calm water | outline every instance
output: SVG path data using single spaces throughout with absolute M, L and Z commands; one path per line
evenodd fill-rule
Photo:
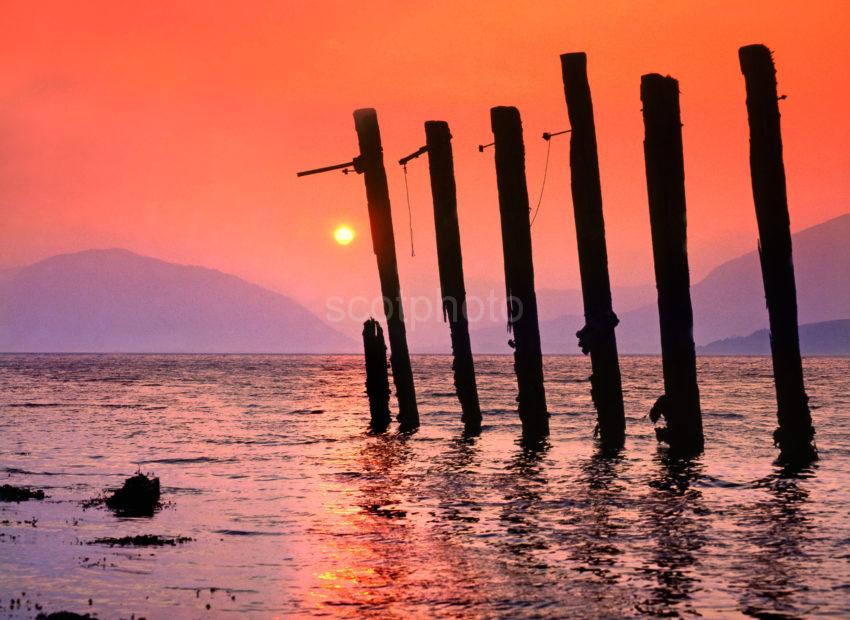
M 768 358 L 702 358 L 699 367 L 708 452 L 688 465 L 670 463 L 658 449 L 646 413 L 660 390 L 660 361 L 655 358 L 626 358 L 622 361 L 630 437 L 620 459 L 595 456 L 586 357 L 546 358 L 547 395 L 553 415 L 550 444 L 536 451 L 520 447 L 510 358 L 484 357 L 477 360 L 485 425 L 481 438 L 463 440 L 447 357 L 419 357 L 414 360 L 423 426 L 415 436 L 369 436 L 360 357 L 163 356 L 0 356 L 0 482 L 44 488 L 49 500 L 0 506 L 0 616 L 33 617 L 36 602 L 47 610 L 91 611 L 106 619 L 143 615 L 149 618 L 341 616 L 401 617 L 616 617 L 649 615 L 782 616 L 850 615 L 850 359 L 806 359 L 807 387 L 812 399 L 822 461 L 799 476 L 785 476 L 773 466 L 774 404 Z M 99 508 L 84 509 L 82 503 L 140 469 L 160 476 L 169 506 L 150 519 L 119 519 Z M 178 547 L 139 549 L 88 545 L 94 538 L 140 534 L 191 536 L 195 541 Z

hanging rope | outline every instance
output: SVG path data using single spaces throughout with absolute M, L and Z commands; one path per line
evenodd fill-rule
M 412 213 L 409 191 L 407 169 L 407 164 L 403 165 L 405 189 L 408 213 L 409 221 L 409 235 L 410 241 L 411 257 L 415 257 L 414 240 L 413 236 Z
M 539 212 L 539 209 L 541 204 L 546 182 L 547 178 L 551 147 L 551 140 L 547 139 L 547 149 L 544 167 L 544 172 L 538 199 L 533 215 L 531 219 L 530 226 L 533 226 Z

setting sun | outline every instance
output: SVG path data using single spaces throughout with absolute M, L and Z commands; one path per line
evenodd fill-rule
M 347 245 L 351 243 L 355 235 L 353 230 L 349 227 L 344 225 L 336 228 L 334 231 L 333 235 L 336 242 L 341 245 Z

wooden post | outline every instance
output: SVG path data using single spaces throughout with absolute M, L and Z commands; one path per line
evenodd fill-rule
M 585 325 L 577 334 L 582 352 L 590 354 L 592 367 L 591 384 L 591 395 L 598 414 L 598 426 L 603 447 L 616 450 L 623 446 L 625 435 L 625 418 L 615 330 L 619 320 L 613 312 L 602 206 L 601 188 L 592 100 L 587 75 L 587 59 L 585 53 L 570 53 L 561 55 L 562 74 L 571 129 L 570 154 L 571 184 L 585 317 Z
M 377 320 L 370 318 L 364 322 L 363 333 L 362 331 L 365 357 L 366 379 L 366 391 L 369 401 L 371 417 L 370 425 L 373 431 L 380 432 L 386 430 L 391 421 L 389 406 L 390 389 L 387 369 L 386 348 L 383 331 Z
M 508 329 L 513 331 L 514 364 L 518 383 L 518 408 L 524 436 L 530 439 L 547 435 L 549 431 L 549 416 L 546 405 L 536 295 L 535 291 L 529 216 L 529 205 L 525 174 L 525 162 L 521 120 L 516 107 L 493 107 L 491 111 L 491 125 L 494 136 L 497 179 L 502 235 L 508 316 Z
M 419 418 L 405 329 L 395 247 L 391 209 L 376 110 L 369 108 L 354 111 L 354 118 L 360 149 L 357 167 L 364 174 L 373 247 L 376 254 L 391 353 L 390 360 L 399 408 L 398 419 L 401 430 L 412 430 L 419 426 Z
M 765 294 L 769 318 L 771 348 L 777 400 L 779 428 L 774 432 L 774 439 L 780 450 L 780 458 L 789 462 L 806 462 L 818 458 L 813 442 L 815 433 L 805 390 L 799 342 L 796 291 L 780 124 L 775 67 L 769 49 L 763 45 L 749 45 L 739 49 L 739 58 L 746 85 L 746 101 L 750 133 L 750 162 L 754 200 L 759 232 L 759 249 Z
M 444 318 L 449 324 L 451 337 L 455 386 L 462 410 L 462 420 L 468 433 L 480 433 L 481 415 L 469 333 L 456 195 L 451 137 L 448 125 L 445 121 L 429 121 L 425 123 L 426 147 L 428 155 L 436 234 L 438 261 Z
M 684 455 L 692 455 L 703 451 L 704 441 L 697 381 L 686 238 L 686 211 L 682 138 L 678 83 L 674 78 L 649 73 L 641 78 L 641 96 L 645 129 L 644 147 L 654 262 L 658 299 L 665 393 L 654 406 L 651 415 L 654 422 L 663 414 L 668 427 L 656 431 L 659 439 L 667 441 L 674 452 Z

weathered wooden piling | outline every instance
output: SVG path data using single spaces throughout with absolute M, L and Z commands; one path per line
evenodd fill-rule
M 571 129 L 570 154 L 571 188 L 576 231 L 585 319 L 585 326 L 577 333 L 580 349 L 591 357 L 591 396 L 598 413 L 598 426 L 603 447 L 613 450 L 622 447 L 625 437 L 625 418 L 615 330 L 619 320 L 613 311 L 602 205 L 601 187 L 592 100 L 587 75 L 587 59 L 585 53 L 570 53 L 561 55 L 562 74 Z
M 399 409 L 397 419 L 402 430 L 411 430 L 419 426 L 419 418 L 403 313 L 388 187 L 376 110 L 369 108 L 354 111 L 354 118 L 361 154 L 355 163 L 358 170 L 364 174 L 373 247 L 376 255 L 391 352 L 390 361 Z
M 774 440 L 780 449 L 781 459 L 790 462 L 810 461 L 818 457 L 813 443 L 815 433 L 805 390 L 799 342 L 796 291 L 786 187 L 775 69 L 770 51 L 763 45 L 749 45 L 739 49 L 739 59 L 746 86 L 746 101 L 750 133 L 750 160 L 752 187 L 759 232 L 759 249 L 765 294 L 769 318 L 771 349 L 777 400 L 779 428 L 774 432 Z
M 495 146 L 495 157 L 502 235 L 509 330 L 513 332 L 514 363 L 518 384 L 518 409 L 525 437 L 533 438 L 549 434 L 549 419 L 544 391 L 542 357 L 534 276 L 529 215 L 529 204 L 525 173 L 525 156 L 520 115 L 516 107 L 493 107 L 491 111 L 491 122 Z
M 371 418 L 370 426 L 373 431 L 380 432 L 385 431 L 391 421 L 389 406 L 390 391 L 387 367 L 386 348 L 383 331 L 378 321 L 371 317 L 364 322 L 362 331 L 365 359 L 366 379 L 365 386 L 369 402 Z
M 686 238 L 686 211 L 683 152 L 678 83 L 674 78 L 649 73 L 641 78 L 641 96 L 645 129 L 644 151 L 655 271 L 658 299 L 665 393 L 650 411 L 654 422 L 663 414 L 668 427 L 656 431 L 659 439 L 667 441 L 674 452 L 684 455 L 692 455 L 703 451 L 704 441 L 697 379 Z
M 462 410 L 462 420 L 468 433 L 480 432 L 481 415 L 469 332 L 456 194 L 451 136 L 448 124 L 443 121 L 427 121 L 425 125 L 425 130 L 435 222 L 438 262 L 444 319 L 449 322 L 453 357 L 453 367 L 455 387 Z

